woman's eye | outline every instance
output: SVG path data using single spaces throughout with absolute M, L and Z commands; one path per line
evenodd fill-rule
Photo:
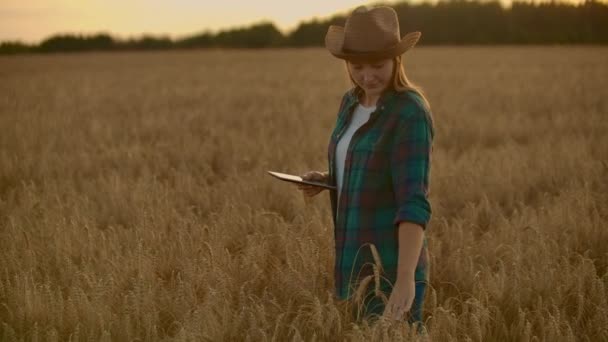
M 376 69 L 379 69 L 383 67 L 383 65 L 381 64 L 380 65 L 376 65 L 372 66 Z

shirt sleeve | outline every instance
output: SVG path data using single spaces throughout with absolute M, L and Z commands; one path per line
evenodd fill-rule
M 407 109 L 412 111 L 407 117 L 399 123 L 396 129 L 392 147 L 390 164 L 392 181 L 397 210 L 393 222 L 396 229 L 401 221 L 411 222 L 421 225 L 425 230 L 431 216 L 431 208 L 428 198 L 428 190 L 433 133 L 429 114 L 422 107 L 413 105 Z

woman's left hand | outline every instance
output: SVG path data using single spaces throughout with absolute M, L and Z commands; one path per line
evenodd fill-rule
M 399 320 L 403 318 L 405 314 L 411 309 L 415 296 L 415 281 L 413 277 L 410 279 L 402 278 L 398 278 L 391 293 L 384 312 L 384 316 L 395 320 Z

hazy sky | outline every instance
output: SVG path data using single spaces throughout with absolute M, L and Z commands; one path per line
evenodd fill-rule
M 273 22 L 284 32 L 294 29 L 300 21 L 307 20 L 313 17 L 325 18 L 339 12 L 344 13 L 361 4 L 376 4 L 378 1 L 333 0 L 161 0 L 0 0 L 0 41 L 19 40 L 29 43 L 35 43 L 55 33 L 79 33 L 86 34 L 105 32 L 119 38 L 138 37 L 145 33 L 156 35 L 168 35 L 173 38 L 199 33 L 207 29 L 215 32 L 220 29 L 249 25 L 265 19 Z M 401 1 L 383 1 L 389 4 Z

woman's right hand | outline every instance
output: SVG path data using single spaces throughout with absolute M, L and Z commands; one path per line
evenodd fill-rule
M 313 181 L 327 183 L 328 172 L 310 171 L 300 176 L 304 180 Z M 303 191 L 304 195 L 310 197 L 314 196 L 318 194 L 326 188 L 311 185 L 297 184 L 299 190 Z

